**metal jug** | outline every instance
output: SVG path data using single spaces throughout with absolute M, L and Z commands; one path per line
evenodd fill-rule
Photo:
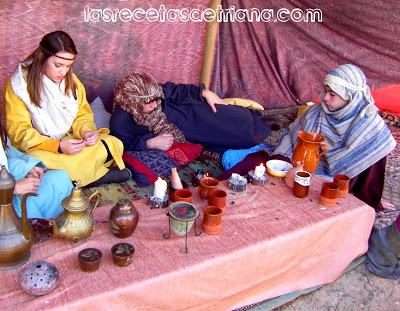
M 22 198 L 22 204 L 21 208 L 22 212 L 22 218 L 19 218 L 13 206 L 12 201 L 16 182 L 13 176 L 9 173 L 4 165 L 2 165 L 0 171 L 0 270 L 4 270 L 15 269 L 27 262 L 30 256 L 30 249 L 33 243 L 33 232 L 27 218 L 26 203 L 26 197 L 36 194 L 30 193 L 24 194 Z
M 88 198 L 84 195 L 80 187 L 80 183 L 76 182 L 70 196 L 66 198 L 62 201 L 62 205 L 65 211 L 59 215 L 52 223 L 53 227 L 53 233 L 55 237 L 63 238 L 72 240 L 76 242 L 90 235 L 94 228 L 93 213 L 98 204 L 98 196 L 94 205 L 90 213 L 88 210 L 90 206 L 90 201 L 98 192 L 94 193 Z

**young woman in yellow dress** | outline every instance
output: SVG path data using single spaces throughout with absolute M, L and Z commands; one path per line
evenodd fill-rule
M 20 64 L 7 82 L 4 96 L 6 124 L 7 133 L 13 145 L 18 149 L 41 160 L 50 169 L 61 169 L 66 170 L 72 180 L 80 180 L 82 186 L 96 186 L 107 183 L 126 181 L 130 176 L 130 172 L 126 169 L 122 160 L 123 146 L 120 140 L 108 134 L 110 130 L 103 128 L 98 130 L 95 125 L 93 113 L 86 98 L 84 86 L 73 73 L 72 66 L 76 58 L 77 52 L 74 42 L 68 34 L 61 30 L 45 34 L 36 50 L 32 53 Z

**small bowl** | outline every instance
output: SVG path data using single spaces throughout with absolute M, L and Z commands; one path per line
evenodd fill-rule
M 271 175 L 277 177 L 285 177 L 287 173 L 293 166 L 289 163 L 285 161 L 279 160 L 270 160 L 266 162 L 267 172 Z
M 82 250 L 81 250 L 78 255 L 78 260 L 80 268 L 85 272 L 93 272 L 97 270 L 99 268 L 102 256 L 102 252 L 99 250 L 95 248 L 87 248 Z
M 135 249 L 132 244 L 126 243 L 119 243 L 114 245 L 111 249 L 114 264 L 120 267 L 124 267 L 129 265 L 131 264 L 133 255 L 135 251 Z

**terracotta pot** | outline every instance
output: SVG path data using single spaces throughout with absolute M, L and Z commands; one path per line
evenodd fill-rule
M 172 200 L 175 202 L 179 202 L 177 201 L 192 203 L 192 192 L 188 189 L 179 189 L 174 192 L 174 197 Z
M 294 164 L 293 168 L 290 169 L 286 175 L 284 180 L 286 185 L 290 188 L 293 189 L 294 181 L 294 176 L 296 172 L 304 170 L 303 169 L 304 164 L 300 161 L 296 161 Z
M 309 191 L 309 188 L 311 180 L 311 175 L 309 172 L 305 171 L 299 171 L 295 173 L 293 189 L 293 193 L 296 197 L 303 198 L 307 196 Z
M 217 207 L 221 209 L 224 213 L 226 207 L 227 193 L 221 189 L 217 188 L 215 188 L 208 192 L 208 205 Z
M 327 206 L 333 206 L 336 204 L 338 196 L 339 190 L 339 189 L 338 185 L 332 182 L 323 182 L 322 187 L 320 195 L 320 203 Z
M 202 228 L 205 233 L 213 235 L 216 234 L 220 233 L 222 229 L 222 215 L 223 211 L 219 208 L 214 206 L 208 206 L 204 209 L 204 213 L 202 223 Z
M 201 198 L 206 199 L 208 198 L 208 192 L 218 186 L 219 182 L 218 180 L 212 177 L 203 177 L 200 181 L 199 194 Z
M 349 176 L 342 174 L 338 174 L 334 176 L 334 180 L 333 182 L 338 185 L 339 189 L 339 197 L 344 197 L 348 194 L 349 190 L 349 186 L 350 180 Z
M 128 243 L 119 243 L 114 245 L 111 249 L 114 264 L 118 266 L 123 267 L 127 266 L 131 264 L 133 255 L 135 251 L 134 246 Z
M 86 272 L 92 272 L 96 271 L 99 267 L 101 262 L 102 255 L 101 251 L 95 248 L 88 248 L 81 250 L 78 255 L 78 259 L 79 265 L 82 270 Z
M 109 222 L 111 233 L 115 236 L 119 238 L 125 238 L 131 236 L 135 230 L 137 226 L 139 219 L 139 215 L 136 209 L 130 200 L 124 199 L 117 202 L 117 203 L 111 210 L 109 218 Z
M 302 131 L 298 131 L 298 141 L 295 149 L 293 154 L 292 161 L 294 164 L 297 160 L 304 163 L 304 170 L 309 172 L 314 173 L 319 164 L 319 160 L 328 150 L 328 145 L 321 143 L 324 141 L 324 137 L 317 133 L 308 132 Z

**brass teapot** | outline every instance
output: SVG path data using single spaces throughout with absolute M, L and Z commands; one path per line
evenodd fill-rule
M 87 237 L 91 234 L 94 228 L 93 213 L 99 202 L 98 192 L 93 193 L 88 199 L 83 193 L 78 180 L 75 185 L 69 197 L 63 199 L 62 204 L 64 211 L 52 222 L 53 228 L 53 233 L 55 237 L 63 238 L 72 240 L 75 242 Z M 91 211 L 89 213 L 90 202 L 94 196 L 97 196 L 95 202 Z
M 30 258 L 30 251 L 33 241 L 33 232 L 27 218 L 26 201 L 27 197 L 36 194 L 28 193 L 23 195 L 21 204 L 22 218 L 19 218 L 12 204 L 14 190 L 16 182 L 13 176 L 9 173 L 3 164 L 0 171 L 0 270 L 5 270 L 14 269 L 24 264 Z

